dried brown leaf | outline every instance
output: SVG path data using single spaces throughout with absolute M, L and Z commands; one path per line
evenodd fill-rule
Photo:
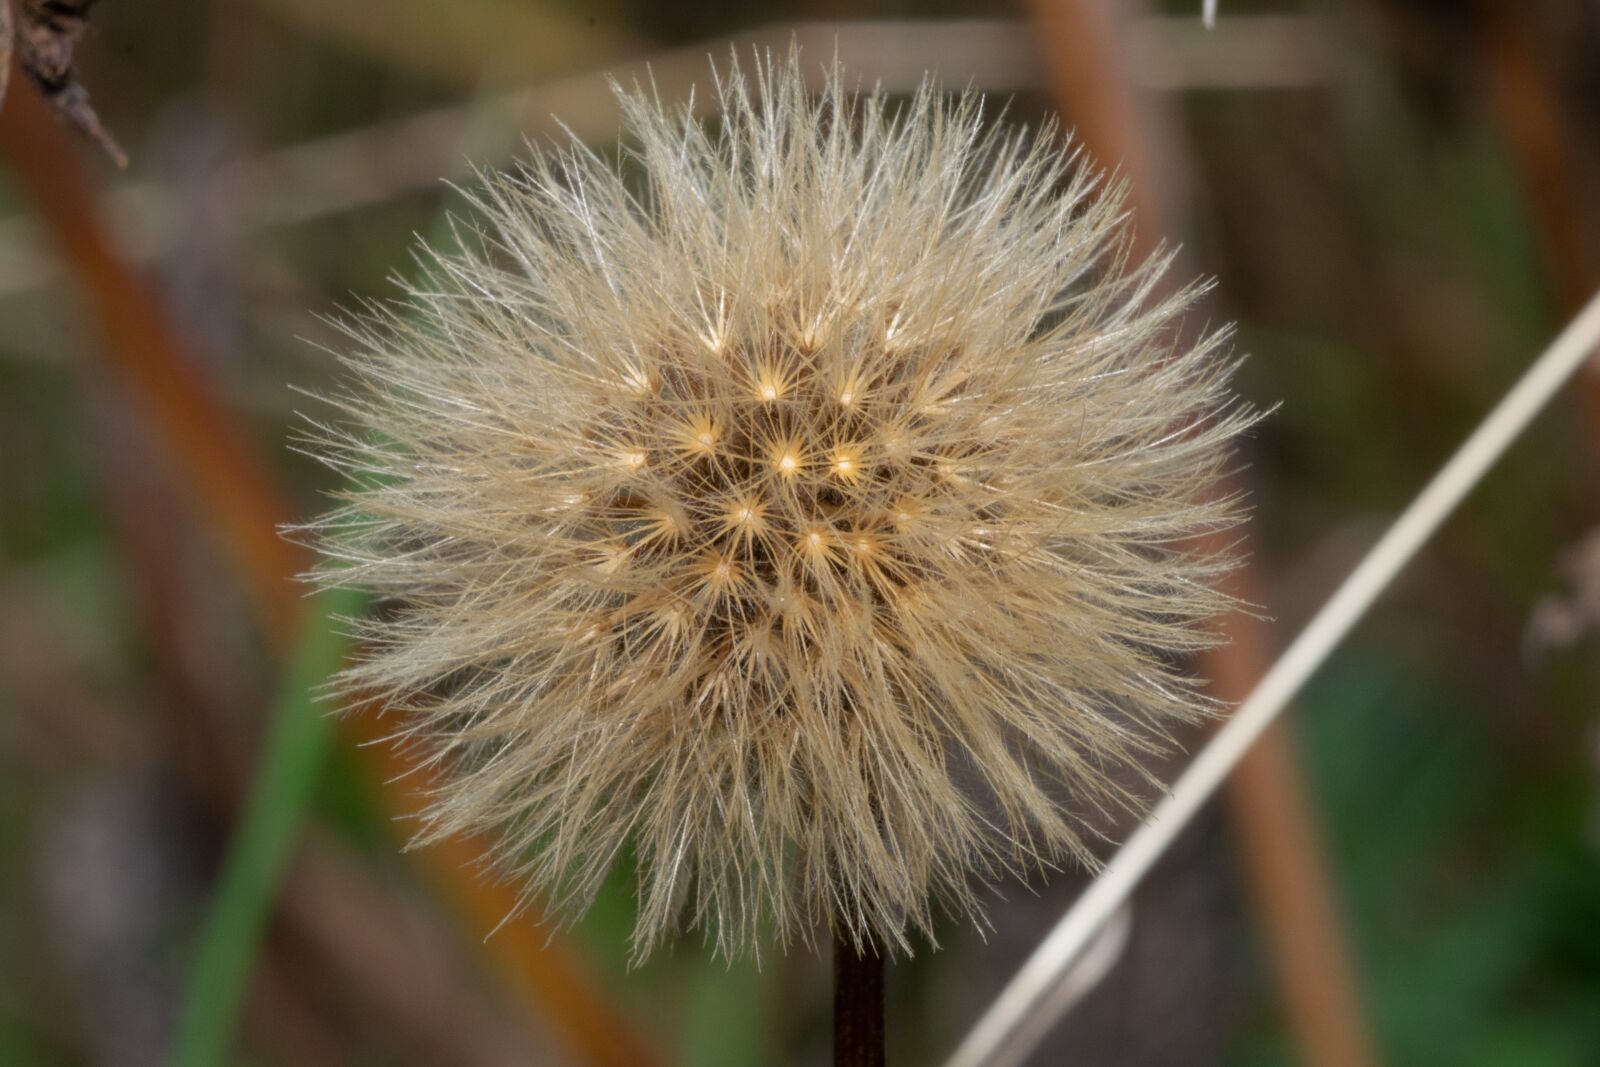
M 6 0 L 0 0 L 0 103 L 4 100 L 10 69 L 13 37 L 10 7 Z
M 127 165 L 126 154 L 101 123 L 90 102 L 87 90 L 75 79 L 72 62 L 76 46 L 88 27 L 88 15 L 95 0 L 16 0 L 18 16 L 14 42 L 20 65 L 60 115 L 96 143 L 120 168 Z M 0 37 L 10 36 L 6 31 L 0 30 Z

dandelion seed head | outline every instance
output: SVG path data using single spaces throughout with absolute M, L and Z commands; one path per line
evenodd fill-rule
M 1201 705 L 1174 658 L 1207 640 L 1194 626 L 1226 603 L 1207 584 L 1225 563 L 1193 553 L 1185 539 L 1232 522 L 1233 505 L 1205 492 L 1248 414 L 1233 405 L 1219 335 L 1185 345 L 1176 326 L 1185 299 L 1148 300 L 1160 262 L 1126 269 L 1119 195 L 1064 154 L 1051 130 L 1032 136 L 985 122 L 977 96 L 947 97 L 930 83 L 906 103 L 849 93 L 837 65 L 811 95 L 797 54 L 720 72 L 716 132 L 643 92 L 621 93 L 629 141 L 615 164 L 575 144 L 488 179 L 478 203 L 489 230 L 456 251 L 433 253 L 405 303 L 352 324 L 354 388 L 338 401 L 357 429 L 321 433 L 329 461 L 362 474 L 343 507 L 313 530 L 334 561 L 322 580 L 366 587 L 392 603 L 364 626 L 368 651 L 345 680 L 402 711 L 408 733 L 448 768 L 427 833 L 492 830 L 500 864 L 554 915 L 578 915 L 627 848 L 637 859 L 641 956 L 675 930 L 699 927 L 727 954 L 827 926 L 897 949 L 928 933 L 936 907 L 976 914 L 975 886 L 1008 873 L 1086 857 L 1085 828 L 1099 813 L 1135 802 L 1116 776 Z

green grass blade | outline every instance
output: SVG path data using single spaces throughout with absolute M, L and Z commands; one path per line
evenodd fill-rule
M 222 873 L 198 941 L 186 983 L 171 1062 L 178 1067 L 212 1067 L 226 1058 L 250 972 L 286 863 L 332 745 L 334 723 L 314 693 L 340 665 L 348 643 L 338 630 L 337 617 L 360 614 L 360 595 L 337 590 L 316 599 L 274 705 L 258 773 L 226 855 Z

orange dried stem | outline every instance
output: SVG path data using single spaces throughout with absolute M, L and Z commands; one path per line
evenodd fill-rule
M 198 517 L 228 553 L 263 629 L 281 650 L 290 646 L 301 616 L 301 594 L 291 579 L 308 564 L 301 550 L 278 537 L 278 529 L 291 513 L 285 494 L 236 428 L 237 422 L 206 382 L 202 370 L 146 285 L 119 256 L 100 221 L 96 197 L 61 126 L 24 82 L 15 79 L 0 111 L 0 150 L 33 200 L 62 257 L 89 304 L 105 343 L 96 349 L 104 364 L 155 432 Z M 486 955 L 529 1010 L 550 1020 L 585 1062 L 602 1067 L 647 1067 L 659 1059 L 609 1004 L 566 942 L 515 922 L 484 943 Z M 471 864 L 488 846 L 469 839 L 457 839 L 419 853 L 428 874 L 472 930 L 488 932 L 516 908 L 515 894 L 477 878 Z M 426 785 L 400 752 L 385 743 L 363 748 L 385 786 L 382 797 L 393 814 L 412 814 L 418 802 L 411 790 Z M 365 718 L 344 719 L 346 737 L 355 742 L 370 741 Z
M 1297 756 L 1279 728 L 1263 738 L 1235 775 L 1228 788 L 1229 813 L 1239 832 L 1242 860 L 1282 990 L 1291 1030 L 1307 1062 L 1322 1067 L 1362 1067 L 1376 1062 L 1318 833 L 1308 805 Z M 1122 21 L 1137 13 L 1100 3 L 1030 0 L 1057 105 L 1087 150 L 1105 165 L 1118 168 L 1130 183 L 1129 201 L 1137 218 L 1135 249 L 1149 252 L 1158 233 L 1182 239 L 1181 196 L 1181 174 L 1161 116 L 1140 105 L 1126 74 L 1119 41 Z M 1216 696 L 1230 703 L 1240 701 L 1265 671 L 1269 641 L 1262 622 L 1238 613 L 1223 621 L 1227 642 L 1200 655 L 1201 669 Z M 1244 603 L 1257 603 L 1247 562 L 1234 572 L 1232 592 Z M 1203 554 L 1228 554 L 1230 537 L 1199 538 L 1195 547 Z

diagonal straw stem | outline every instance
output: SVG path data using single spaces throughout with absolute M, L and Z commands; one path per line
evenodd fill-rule
M 947 1061 L 944 1067 L 1012 1067 L 1023 1062 L 1052 1020 L 1042 1018 L 1052 988 L 1256 741 L 1411 558 L 1600 344 L 1600 296 L 1597 292 L 1406 509 L 1271 668 L 1229 720 L 1191 762 L 1166 796 L 1053 928 Z

